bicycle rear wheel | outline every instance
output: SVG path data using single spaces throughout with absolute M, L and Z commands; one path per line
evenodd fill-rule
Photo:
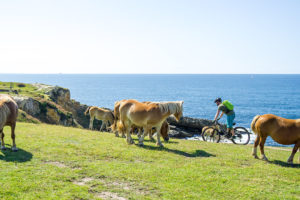
M 210 128 L 207 128 L 203 131 L 202 136 L 203 141 L 209 142 L 213 142 L 218 143 L 220 140 L 220 134 L 218 130 L 212 127 L 208 127 Z
M 243 127 L 238 127 L 234 128 L 234 130 L 235 136 L 233 136 L 232 141 L 235 144 L 245 145 L 249 143 L 250 139 L 250 133 Z

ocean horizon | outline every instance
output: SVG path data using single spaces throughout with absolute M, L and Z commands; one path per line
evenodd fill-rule
M 83 104 L 92 105 L 102 107 L 113 108 L 115 102 L 122 99 L 136 99 L 140 101 L 173 101 L 184 100 L 184 116 L 195 118 L 213 119 L 217 108 L 213 101 L 215 98 L 220 97 L 224 100 L 226 99 L 233 103 L 235 108 L 237 125 L 249 128 L 253 117 L 257 115 L 271 113 L 285 118 L 294 119 L 300 118 L 300 109 L 299 105 L 300 99 L 300 74 L 0 74 L 0 81 L 11 82 L 38 83 L 53 85 L 57 85 L 69 89 L 71 93 L 71 98 Z M 270 145 L 281 146 L 276 144 L 272 140 L 268 139 L 266 144 Z M 220 122 L 225 123 L 225 116 Z

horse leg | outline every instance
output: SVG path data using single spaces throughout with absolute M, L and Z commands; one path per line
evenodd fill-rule
M 13 144 L 12 148 L 12 152 L 13 150 L 14 152 L 19 150 L 18 149 L 16 146 L 15 139 L 15 131 L 16 123 L 13 123 L 11 126 L 11 136 Z
M 257 147 L 259 144 L 260 138 L 258 134 L 255 140 L 253 149 L 252 154 L 254 157 L 254 158 L 258 159 L 257 152 Z
M 266 137 L 260 137 L 260 144 L 259 142 L 261 154 L 263 160 L 268 161 L 268 160 L 264 153 L 264 146 L 266 139 Z
M 132 138 L 131 137 L 130 130 L 131 126 L 128 126 L 126 129 L 127 139 L 127 143 L 130 144 L 134 144 L 134 142 Z
M 144 130 L 142 134 L 141 132 L 141 136 L 139 138 L 139 145 L 141 146 L 145 145 L 143 143 L 145 135 L 146 135 L 148 131 L 147 128 L 144 127 Z
M 92 116 L 90 119 L 89 129 L 93 130 L 93 120 L 94 120 Z
M 113 131 L 115 132 L 115 137 L 119 137 L 119 134 L 117 130 Z
M 163 147 L 163 145 L 160 140 L 160 131 L 161 127 L 156 127 L 157 133 L 157 141 L 156 145 L 162 147 Z
M 290 156 L 287 161 L 289 164 L 293 164 L 293 160 L 294 156 L 298 150 L 298 149 L 300 146 L 300 139 L 295 145 Z
M 142 135 L 142 128 L 138 128 L 138 134 L 137 135 L 139 139 L 140 139 L 140 138 Z
M 105 120 L 104 127 L 107 133 L 108 131 L 109 133 L 108 128 L 109 122 L 107 121 L 106 122 Z
M 155 134 L 152 134 L 152 130 L 150 128 L 151 131 L 149 133 L 149 139 L 153 142 L 155 142 L 155 140 L 153 136 Z
M 105 123 L 106 122 L 102 120 L 102 123 L 100 128 L 100 132 L 103 130 Z
M 1 150 L 6 150 L 5 144 L 4 141 L 4 134 L 3 129 L 0 130 L 1 134 Z
M 124 132 L 122 132 L 122 138 L 126 138 L 126 136 Z
M 108 120 L 106 126 L 107 132 L 112 133 L 112 131 L 111 127 L 112 123 L 109 121 Z

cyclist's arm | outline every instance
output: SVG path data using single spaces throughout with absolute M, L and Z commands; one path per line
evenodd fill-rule
M 215 122 L 218 117 L 220 112 L 220 111 L 221 110 L 217 110 L 217 112 L 214 118 L 214 120 Z
M 222 112 L 219 118 L 221 119 L 224 114 L 224 112 Z

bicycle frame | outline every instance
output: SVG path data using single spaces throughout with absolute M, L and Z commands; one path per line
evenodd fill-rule
M 226 128 L 223 126 L 217 121 L 216 120 L 215 126 L 210 126 L 202 131 L 202 137 L 204 141 L 211 140 L 211 138 L 213 142 L 217 142 L 217 143 L 221 140 L 229 140 L 233 142 L 235 144 L 248 144 L 250 139 L 250 134 L 245 127 L 234 127 L 233 129 L 235 133 L 234 137 L 233 135 L 232 137 L 231 132 L 227 132 L 227 128 Z M 207 129 L 211 129 L 217 132 L 212 132 L 212 133 Z M 206 134 L 206 130 L 208 134 L 207 136 Z M 235 125 L 235 124 L 236 123 L 232 124 Z M 217 137 L 214 136 L 219 136 Z

